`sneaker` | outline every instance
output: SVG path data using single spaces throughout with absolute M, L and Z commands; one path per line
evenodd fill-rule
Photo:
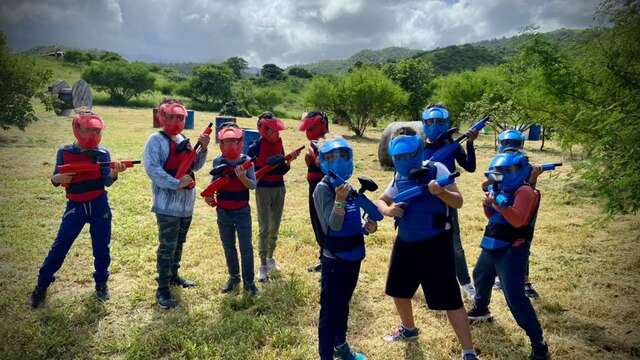
M 183 288 L 191 288 L 196 286 L 195 282 L 185 279 L 179 276 L 174 276 L 170 281 L 170 286 L 179 286 Z
M 34 309 L 39 307 L 44 301 L 46 297 L 46 293 L 47 289 L 36 286 L 30 296 L 30 300 L 29 302 L 32 308 Z
M 260 291 L 259 290 L 253 282 L 252 284 L 244 285 L 244 289 L 249 295 L 254 296 L 255 296 L 259 295 Z
M 365 360 L 368 358 L 364 354 L 352 351 L 349 346 L 349 344 L 345 342 L 345 343 L 341 345 L 334 348 L 334 356 L 342 360 Z
M 466 284 L 462 285 L 462 288 L 467 298 L 472 301 L 474 300 L 476 295 L 476 291 L 474 285 L 471 283 Z
M 491 322 L 493 319 L 493 317 L 489 310 L 490 309 L 480 310 L 474 307 L 468 313 L 468 318 L 470 322 L 470 323 L 487 322 Z
M 158 289 L 156 293 L 156 297 L 158 305 L 161 309 L 171 309 L 176 307 L 177 305 L 176 301 L 173 299 L 171 293 L 169 289 L 164 289 L 162 290 Z
M 493 287 L 493 289 L 498 290 L 502 290 L 501 282 L 500 282 L 499 278 L 496 277 Z
M 532 345 L 532 351 L 529 357 L 530 360 L 546 360 L 551 358 L 549 351 L 548 344 L 547 346 L 546 342 L 543 342 L 537 345 Z
M 258 273 L 256 277 L 257 281 L 262 282 L 263 282 L 267 281 L 268 277 L 268 266 L 266 265 L 261 265 L 259 268 Z
M 96 291 L 95 294 L 96 299 L 100 302 L 105 302 L 110 299 L 110 295 L 107 284 L 103 283 L 104 284 L 97 284 L 95 288 Z
M 233 291 L 237 289 L 237 288 L 240 283 L 240 278 L 236 276 L 230 276 L 226 283 L 222 286 L 221 291 L 223 293 L 228 293 Z
M 393 333 L 386 335 L 383 339 L 388 342 L 407 341 L 412 341 L 417 339 L 419 335 L 419 329 L 417 328 L 412 329 L 408 329 L 401 324 Z
M 280 269 L 275 260 L 276 259 L 270 258 L 268 259 L 267 260 L 267 264 L 268 272 L 279 272 L 280 270 Z
M 321 272 L 322 266 L 322 265 L 319 261 L 318 263 L 314 265 L 307 268 L 307 271 L 310 272 Z
M 533 286 L 532 283 L 528 282 L 529 283 L 525 283 L 524 291 L 526 296 L 531 299 L 535 299 L 534 300 L 539 298 L 539 294 L 538 293 Z
M 477 354 L 473 353 L 467 353 L 462 356 L 462 360 L 479 360 Z

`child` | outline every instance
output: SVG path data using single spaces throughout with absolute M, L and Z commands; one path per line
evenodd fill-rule
M 273 255 L 275 250 L 284 204 L 286 192 L 283 177 L 290 169 L 290 164 L 286 161 L 265 175 L 258 181 L 255 193 L 258 213 L 259 235 L 259 253 L 261 264 L 257 277 L 258 281 L 267 281 L 268 273 L 279 270 Z M 284 123 L 270 112 L 265 112 L 259 115 L 257 126 L 261 137 L 249 147 L 247 154 L 254 162 L 256 171 L 267 165 L 270 159 L 284 156 L 285 152 L 279 132 L 285 129 Z M 296 152 L 291 160 L 297 157 Z
M 222 293 L 227 293 L 235 290 L 240 282 L 240 272 L 236 247 L 236 232 L 238 238 L 242 264 L 242 279 L 245 291 L 251 295 L 257 295 L 259 291 L 254 282 L 254 270 L 252 240 L 251 215 L 249 204 L 249 189 L 256 189 L 256 180 L 253 165 L 247 171 L 240 165 L 251 159 L 242 153 L 243 145 L 243 130 L 231 123 L 223 126 L 218 132 L 221 154 L 213 160 L 213 169 L 221 165 L 226 165 L 221 174 L 214 174 L 212 181 L 216 180 L 219 176 L 231 176 L 231 181 L 216 193 L 216 199 L 210 198 L 205 198 L 208 204 L 212 205 L 217 202 L 217 222 L 228 268 L 229 278 L 222 288 Z
M 427 108 L 422 115 L 424 132 L 427 139 L 425 146 L 425 150 L 424 159 L 427 160 L 438 150 L 445 145 L 452 142 L 451 136 L 446 135 L 450 125 L 449 112 L 443 105 L 435 105 Z M 455 252 L 455 262 L 457 278 L 465 293 L 469 299 L 473 299 L 475 295 L 475 290 L 470 278 L 467 266 L 466 259 L 460 235 L 460 229 L 458 213 L 457 209 L 451 207 L 450 211 L 451 223 L 453 227 L 453 244 Z M 476 168 L 476 164 L 474 142 L 478 135 L 478 131 L 470 131 L 468 134 L 468 139 L 466 144 L 467 152 L 459 144 L 454 154 L 443 162 L 450 172 L 456 171 L 455 161 L 468 172 L 474 172 Z
M 187 112 L 185 108 L 178 100 L 166 99 L 160 103 L 158 110 L 158 118 L 163 130 L 153 134 L 147 140 L 144 150 L 144 165 L 147 174 L 152 181 L 152 196 L 153 200 L 152 211 L 155 213 L 159 232 L 159 243 L 157 251 L 157 284 L 156 299 L 160 308 L 165 309 L 174 308 L 177 304 L 170 291 L 170 286 L 193 287 L 194 283 L 179 276 L 178 272 L 182 255 L 183 248 L 192 219 L 193 210 L 195 199 L 195 178 L 193 172 L 201 168 L 206 160 L 209 139 L 208 135 L 201 135 L 197 141 L 202 145 L 188 173 L 179 179 L 175 178 L 177 169 L 193 149 L 187 138 L 181 133 L 184 128 Z
M 319 351 L 321 360 L 333 360 L 334 356 L 344 360 L 366 360 L 365 355 L 351 351 L 346 339 L 349 308 L 349 303 L 358 280 L 361 261 L 365 256 L 364 234 L 376 232 L 378 224 L 368 218 L 363 225 L 359 208 L 352 197 L 347 196 L 351 187 L 346 183 L 340 183 L 331 177 L 325 175 L 313 192 L 313 198 L 321 229 L 321 260 L 322 264 L 320 310 L 318 331 L 319 341 Z M 324 142 L 319 149 L 320 166 L 324 174 L 333 171 L 345 181 L 351 177 L 353 169 L 353 156 L 351 147 L 344 138 L 338 137 Z
M 308 113 L 303 117 L 298 129 L 305 132 L 306 137 L 310 141 L 305 159 L 308 168 L 307 177 L 307 181 L 309 185 L 309 191 L 308 196 L 310 220 L 316 241 L 321 248 L 321 231 L 318 218 L 313 200 L 313 193 L 317 185 L 322 179 L 324 175 L 320 169 L 320 165 L 317 142 L 328 133 L 329 123 L 327 113 L 315 110 Z M 318 262 L 317 264 L 308 268 L 308 272 L 320 272 L 322 263 Z
M 393 298 L 402 323 L 394 333 L 387 335 L 384 339 L 389 342 L 415 340 L 418 336 L 420 331 L 415 327 L 411 299 L 421 284 L 429 308 L 435 310 L 446 310 L 448 318 L 463 348 L 462 358 L 466 360 L 476 359 L 467 317 L 463 304 L 455 273 L 454 252 L 452 241 L 452 227 L 448 213 L 450 208 L 460 208 L 464 200 L 454 183 L 441 187 L 434 179 L 450 175 L 446 167 L 440 163 L 427 162 L 423 166 L 423 141 L 412 128 L 405 127 L 398 130 L 389 145 L 389 153 L 392 158 L 396 172 L 392 180 L 378 202 L 381 213 L 386 216 L 397 218 L 398 235 L 393 246 L 385 293 Z M 422 193 L 404 203 L 394 203 L 393 198 L 400 192 L 420 186 L 424 189 Z M 418 178 L 411 174 L 412 170 L 420 168 L 426 166 L 425 174 Z
M 491 297 L 491 288 L 497 275 L 500 280 L 506 301 L 519 326 L 526 331 L 532 345 L 531 359 L 549 359 L 548 346 L 544 340 L 542 330 L 535 311 L 524 291 L 525 273 L 541 194 L 527 183 L 531 171 L 529 162 L 525 155 L 520 152 L 510 152 L 497 155 L 492 161 L 486 175 L 492 182 L 493 192 L 485 192 L 485 198 L 483 202 L 485 214 L 489 221 L 480 245 L 482 249 L 473 272 L 477 293 L 474 302 L 475 306 L 468 314 L 471 322 L 492 320 L 489 308 Z M 497 196 L 505 197 L 510 200 L 496 202 Z
M 60 269 L 71 246 L 86 223 L 90 224 L 94 263 L 95 297 L 103 303 L 110 298 L 107 282 L 109 276 L 111 228 L 112 216 L 105 187 L 110 186 L 117 180 L 118 174 L 127 168 L 121 163 L 117 161 L 113 169 L 107 166 L 102 167 L 98 170 L 88 172 L 63 174 L 58 171 L 58 166 L 66 164 L 110 162 L 110 155 L 107 149 L 99 146 L 105 124 L 97 114 L 89 111 L 84 111 L 75 114 L 72 121 L 72 129 L 76 142 L 59 148 L 56 155 L 56 166 L 50 179 L 54 186 L 64 185 L 68 200 L 58 233 L 40 269 L 37 284 L 30 297 L 31 308 L 38 308 L 45 300 L 47 288 L 55 279 L 55 273 Z

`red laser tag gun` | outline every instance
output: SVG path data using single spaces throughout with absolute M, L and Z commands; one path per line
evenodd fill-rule
M 77 173 L 88 172 L 98 170 L 103 167 L 115 168 L 116 160 L 111 162 L 97 162 L 93 163 L 87 162 L 81 162 L 77 163 L 65 164 L 57 166 L 57 171 L 62 174 L 67 173 Z M 137 164 L 141 164 L 141 160 L 121 160 L 120 162 L 124 164 L 128 168 L 130 168 Z
M 258 181 L 265 175 L 282 164 L 286 162 L 290 162 L 294 156 L 300 153 L 305 147 L 305 144 L 286 155 L 279 155 L 273 156 L 267 160 L 267 165 L 258 170 L 255 174 Z
M 211 175 L 216 176 L 220 175 L 220 177 L 215 180 L 208 185 L 200 194 L 204 198 L 210 198 L 214 199 L 213 203 L 209 205 L 216 207 L 215 193 L 225 186 L 236 176 L 234 172 L 231 172 L 225 175 L 221 175 L 224 169 L 230 165 L 222 164 L 215 167 L 210 173 Z M 240 165 L 243 169 L 248 170 L 254 164 L 250 161 L 246 161 Z
M 176 172 L 175 179 L 181 179 L 187 172 L 191 167 L 198 153 L 201 146 L 200 141 L 194 146 L 194 150 L 189 153 L 188 157 L 181 163 Z M 207 135 L 211 134 L 212 130 L 213 123 L 209 123 L 209 124 L 205 129 L 201 135 Z

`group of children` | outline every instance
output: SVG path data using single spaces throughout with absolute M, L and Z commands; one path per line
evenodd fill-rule
M 429 309 L 446 311 L 448 319 L 462 347 L 462 360 L 477 360 L 470 329 L 470 322 L 490 320 L 489 303 L 494 279 L 499 278 L 508 305 L 518 324 L 525 330 L 531 341 L 531 359 L 548 359 L 549 352 L 536 314 L 525 292 L 529 253 L 540 196 L 534 185 L 541 168 L 530 164 L 523 150 L 524 138 L 513 133 L 500 137 L 500 152 L 492 161 L 486 174 L 484 211 L 489 221 L 480 244 L 482 250 L 470 280 L 461 241 L 457 209 L 463 205 L 463 197 L 454 181 L 441 182 L 455 172 L 455 162 L 471 173 L 476 169 L 474 141 L 477 131 L 468 131 L 466 151 L 460 146 L 443 162 L 428 161 L 434 152 L 451 142 L 449 112 L 444 106 L 431 106 L 423 114 L 423 127 L 427 142 L 411 127 L 402 127 L 393 135 L 388 148 L 396 171 L 377 203 L 380 214 L 395 219 L 397 233 L 391 254 L 385 293 L 392 296 L 401 324 L 383 339 L 389 342 L 416 340 L 420 333 L 414 322 L 411 299 L 421 285 Z M 343 137 L 329 135 L 329 119 L 323 111 L 311 111 L 304 116 L 299 126 L 309 141 L 305 158 L 309 188 L 309 215 L 319 250 L 320 263 L 309 269 L 321 272 L 320 309 L 318 331 L 320 359 L 364 360 L 366 356 L 351 349 L 346 339 L 350 301 L 358 280 L 361 263 L 366 254 L 364 236 L 377 231 L 377 222 L 364 215 L 349 183 L 354 168 L 353 149 Z M 235 290 L 241 282 L 249 295 L 260 293 L 255 283 L 249 191 L 255 189 L 259 228 L 259 266 L 257 281 L 264 281 L 278 268 L 274 255 L 286 193 L 283 179 L 298 151 L 286 157 L 279 132 L 285 129 L 284 123 L 268 111 L 258 116 L 259 139 L 243 154 L 243 130 L 233 123 L 223 125 L 218 133 L 221 154 L 213 159 L 212 181 L 227 180 L 213 195 L 204 200 L 215 209 L 229 276 L 221 291 L 225 293 Z M 165 100 L 159 105 L 158 114 L 162 130 L 150 136 L 144 148 L 144 166 L 152 182 L 153 205 L 159 232 L 156 301 L 161 308 L 168 309 L 178 305 L 170 290 L 172 286 L 193 287 L 196 283 L 179 276 L 180 261 L 193 213 L 195 198 L 195 172 L 205 164 L 210 138 L 201 134 L 195 147 L 182 134 L 187 111 L 177 100 Z M 40 270 L 36 287 L 31 295 L 31 306 L 38 307 L 44 301 L 47 289 L 70 247 L 86 222 L 90 223 L 95 266 L 96 298 L 102 302 L 110 298 L 107 285 L 111 218 L 105 187 L 112 184 L 126 167 L 118 161 L 92 172 L 78 174 L 58 173 L 58 165 L 80 162 L 110 162 L 109 151 L 99 146 L 104 122 L 95 113 L 83 112 L 74 115 L 72 125 L 76 143 L 59 148 L 51 183 L 65 186 L 68 202 L 58 234 Z M 184 176 L 176 177 L 178 167 L 189 156 L 194 157 L 193 164 Z M 467 314 L 463 304 L 460 286 L 472 301 L 473 307 Z M 408 191 L 416 192 L 411 198 L 401 202 L 394 202 L 395 197 Z M 268 166 L 273 169 L 256 179 L 256 172 Z M 240 263 L 237 255 L 236 236 L 239 244 Z

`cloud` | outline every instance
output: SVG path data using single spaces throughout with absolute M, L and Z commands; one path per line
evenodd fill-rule
M 539 25 L 544 32 L 563 27 L 589 27 L 598 0 L 572 2 L 560 0 L 458 0 L 401 0 L 397 1 L 375 0 L 273 0 L 269 1 L 247 0 L 64 0 L 53 2 L 44 0 L 10 1 L 0 3 L 0 30 L 6 33 L 11 47 L 18 51 L 39 45 L 58 44 L 81 48 L 98 48 L 116 51 L 131 59 L 150 61 L 197 61 L 222 60 L 232 56 L 243 56 L 255 67 L 270 62 L 284 65 L 347 57 L 364 48 L 376 49 L 391 46 L 402 46 L 423 49 L 514 35 L 527 25 Z

